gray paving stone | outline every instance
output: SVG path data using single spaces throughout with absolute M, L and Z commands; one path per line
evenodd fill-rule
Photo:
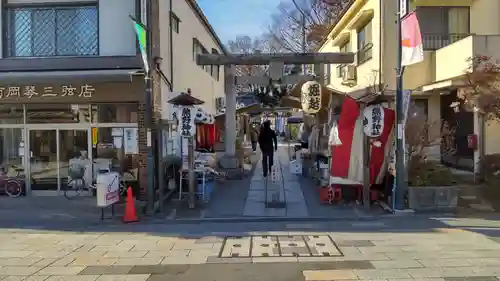
M 221 264 L 230 263 L 250 263 L 252 262 L 252 258 L 250 257 L 243 257 L 225 258 L 226 257 L 221 258 L 212 256 L 213 257 L 208 257 L 206 263 L 210 264 L 217 263 L 223 263 Z
M 132 268 L 132 266 L 88 266 L 80 272 L 79 275 L 113 275 L 128 274 L 129 272 Z
M 154 275 L 171 274 L 178 274 L 186 271 L 192 266 L 190 265 L 137 265 L 139 266 L 134 266 L 130 269 L 129 274 L 150 274 Z
M 340 247 L 374 247 L 375 245 L 372 241 L 368 240 L 339 240 L 341 241 L 336 241 L 336 244 Z
M 500 280 L 496 277 L 492 276 L 477 276 L 473 277 L 444 277 L 443 279 L 446 281 L 496 281 Z

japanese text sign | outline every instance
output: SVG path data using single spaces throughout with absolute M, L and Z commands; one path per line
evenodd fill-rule
M 59 87 L 45 86 L 44 87 L 31 85 L 27 86 L 12 86 L 4 87 L 0 86 L 0 100 L 5 99 L 21 99 L 44 98 L 71 97 L 81 98 L 88 99 L 92 98 L 95 92 L 95 88 L 93 86 L 86 84 L 79 86 L 67 85 L 63 85 Z

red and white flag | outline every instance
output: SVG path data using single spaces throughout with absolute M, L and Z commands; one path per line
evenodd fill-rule
M 405 17 L 401 22 L 402 48 L 402 66 L 406 66 L 418 63 L 423 61 L 424 57 L 422 39 L 419 25 L 416 13 L 412 12 Z
M 338 122 L 338 133 L 341 144 L 335 145 L 331 147 L 332 155 L 330 174 L 331 175 L 330 182 L 335 184 L 356 185 L 363 184 L 363 161 L 362 148 L 364 139 L 363 120 L 359 105 L 354 99 L 349 98 L 345 98 L 343 103 L 342 108 Z M 384 123 L 381 135 L 375 139 L 381 145 L 370 145 L 370 160 L 369 164 L 371 184 L 378 184 L 382 183 L 388 165 L 390 152 L 392 148 L 392 141 L 394 128 L 395 112 L 389 108 L 384 108 Z

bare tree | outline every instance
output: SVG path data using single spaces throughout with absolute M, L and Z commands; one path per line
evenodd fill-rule
M 231 53 L 240 54 L 253 54 L 261 52 L 266 52 L 268 47 L 266 46 L 268 45 L 264 40 L 257 38 L 252 38 L 246 35 L 239 35 L 234 40 L 230 40 L 227 44 L 228 49 Z M 252 65 L 244 65 L 236 67 L 236 74 L 240 76 L 243 75 L 262 75 L 265 71 L 264 66 Z
M 265 35 L 268 40 L 272 39 L 280 44 L 280 48 L 289 52 L 293 52 L 312 51 L 317 48 L 327 34 L 331 27 L 337 19 L 343 9 L 349 4 L 350 0 L 293 0 L 291 1 L 281 1 L 277 8 L 278 11 L 272 17 L 268 32 Z

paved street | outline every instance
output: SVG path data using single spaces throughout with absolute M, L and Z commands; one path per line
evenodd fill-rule
M 0 280 L 218 280 L 402 280 L 477 280 L 486 281 L 500 275 L 500 220 L 429 218 L 422 216 L 413 216 L 377 220 L 310 223 L 262 223 L 148 224 L 96 226 L 78 230 L 32 229 L 3 228 L 0 232 Z

